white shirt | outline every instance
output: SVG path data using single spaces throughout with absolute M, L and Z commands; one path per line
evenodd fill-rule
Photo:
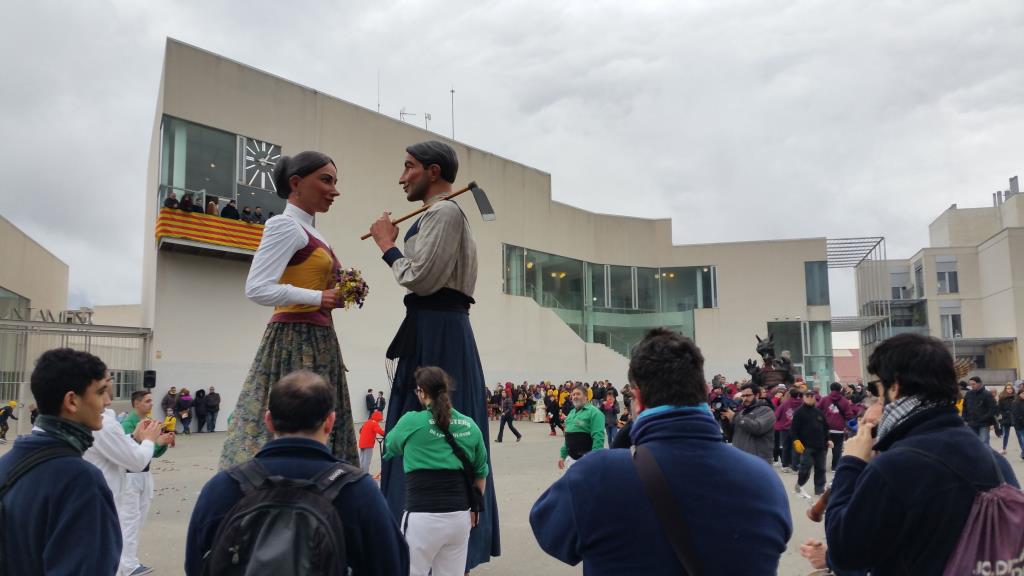
M 307 305 L 320 307 L 322 296 L 321 291 L 297 287 L 287 284 L 278 283 L 288 263 L 296 252 L 306 246 L 309 241 L 306 232 L 327 245 L 326 239 L 313 227 L 313 216 L 288 202 L 283 214 L 270 218 L 265 225 L 261 242 L 253 259 L 246 283 L 246 297 L 258 304 L 265 306 Z
M 155 445 L 151 440 L 144 440 L 140 443 L 136 443 L 132 436 L 125 433 L 113 410 L 108 408 L 104 411 L 101 430 L 93 432 L 94 443 L 83 455 L 84 459 L 100 469 L 114 497 L 115 505 L 119 504 L 126 477 L 127 471 L 140 472 L 146 468 L 153 456 Z

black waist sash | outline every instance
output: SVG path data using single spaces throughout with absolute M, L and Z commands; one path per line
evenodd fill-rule
M 442 513 L 469 510 L 470 506 L 462 470 L 416 470 L 406 474 L 406 511 L 413 512 Z
M 584 432 L 569 432 L 564 434 L 567 451 L 569 456 L 578 461 L 584 455 L 592 450 L 593 444 L 593 439 L 590 433 Z
M 468 315 L 470 306 L 476 302 L 473 298 L 451 288 L 443 288 L 434 293 L 426 296 L 420 296 L 414 293 L 407 294 L 404 298 L 404 303 L 406 307 L 406 315 L 387 351 L 386 358 L 393 359 L 414 356 L 416 351 L 417 337 L 417 319 L 418 311 L 423 310 L 456 312 Z

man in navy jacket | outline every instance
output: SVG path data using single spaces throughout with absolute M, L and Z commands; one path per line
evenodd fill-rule
M 59 574 L 88 576 L 117 573 L 122 543 L 121 532 L 111 491 L 99 469 L 82 459 L 81 455 L 92 443 L 92 432 L 102 429 L 103 411 L 109 404 L 109 377 L 104 363 L 92 354 L 66 349 L 54 349 L 41 355 L 31 376 L 31 389 L 40 413 L 33 434 L 18 438 L 9 453 L 0 459 L 0 484 L 7 481 L 8 473 L 19 463 L 42 450 L 58 447 L 66 448 L 67 454 L 38 464 L 18 480 L 3 497 L 4 523 L 0 528 L 5 552 L 3 560 L 7 575 Z
M 649 449 L 663 472 L 679 505 L 678 512 L 689 527 L 690 543 L 707 575 L 774 574 L 792 531 L 789 503 L 782 483 L 768 463 L 722 442 L 722 434 L 708 406 L 701 351 L 691 340 L 667 329 L 655 329 L 636 347 L 628 370 L 638 414 L 631 433 L 633 443 Z M 541 549 L 569 565 L 583 561 L 585 575 L 672 575 L 685 574 L 639 478 L 629 449 L 598 450 L 576 463 L 540 497 L 530 513 L 530 523 Z M 594 504 L 592 486 L 616 486 Z
M 1007 461 L 984 444 L 961 420 L 954 405 L 959 396 L 953 360 L 941 340 L 916 334 L 901 334 L 882 342 L 871 355 L 866 369 L 882 383 L 886 404 L 877 427 L 869 422 L 860 423 L 857 436 L 849 440 L 834 476 L 825 522 L 830 567 L 842 570 L 869 570 L 873 576 L 896 574 L 941 574 L 959 539 L 978 491 L 991 489 L 998 485 L 997 465 L 1008 483 L 1018 487 L 1017 480 Z M 871 436 L 877 428 L 877 443 Z
M 276 438 L 266 444 L 255 457 L 271 474 L 292 478 L 311 479 L 339 461 L 325 445 L 335 421 L 333 392 L 320 376 L 310 372 L 297 372 L 285 377 L 271 388 L 265 422 Z M 341 490 L 334 502 L 342 522 L 349 569 L 353 575 L 407 576 L 409 572 L 409 555 L 408 548 L 379 488 L 369 476 L 365 476 Z M 187 535 L 185 570 L 189 576 L 202 574 L 203 557 L 213 546 L 217 530 L 227 514 L 243 496 L 237 482 L 223 471 L 212 478 L 203 489 L 192 514 Z

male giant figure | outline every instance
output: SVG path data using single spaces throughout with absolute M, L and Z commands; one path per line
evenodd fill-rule
M 398 233 L 387 212 L 371 226 L 371 232 L 397 282 L 409 291 L 405 297 L 406 317 L 388 351 L 388 358 L 398 360 L 385 429 L 390 430 L 404 413 L 422 408 L 415 394 L 413 374 L 420 366 L 439 366 L 451 376 L 454 385 L 450 395 L 454 409 L 474 419 L 487 441 L 489 437 L 483 371 L 468 315 L 477 276 L 476 244 L 464 213 L 455 202 L 441 199 L 451 193 L 458 167 L 457 155 L 450 146 L 435 140 L 408 146 L 400 183 L 409 202 L 421 202 L 429 207 L 405 233 L 405 253 L 395 246 Z M 493 477 L 488 476 L 485 497 L 485 509 L 470 536 L 467 570 L 500 554 L 499 528 Z M 405 481 L 401 457 L 383 461 L 381 487 L 396 518 L 400 518 L 405 506 Z

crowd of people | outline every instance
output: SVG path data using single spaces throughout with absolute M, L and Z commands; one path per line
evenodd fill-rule
M 208 391 L 199 388 L 193 395 L 189 389 L 184 387 L 179 391 L 176 387 L 172 386 L 160 401 L 160 408 L 165 418 L 173 418 L 177 425 L 176 430 L 184 434 L 191 434 L 193 419 L 196 423 L 196 429 L 198 433 L 215 431 L 221 403 L 220 394 L 215 391 L 215 387 L 210 386 Z
M 219 203 L 215 198 L 207 196 L 206 206 L 202 206 L 202 201 L 196 201 L 192 193 L 184 193 L 179 201 L 174 191 L 169 191 L 163 203 L 164 208 L 181 210 L 185 212 L 203 213 L 253 224 L 264 224 L 266 220 L 274 216 L 274 212 L 264 215 L 261 206 L 244 206 L 240 212 L 235 199 L 229 200 L 223 207 L 218 209 Z

